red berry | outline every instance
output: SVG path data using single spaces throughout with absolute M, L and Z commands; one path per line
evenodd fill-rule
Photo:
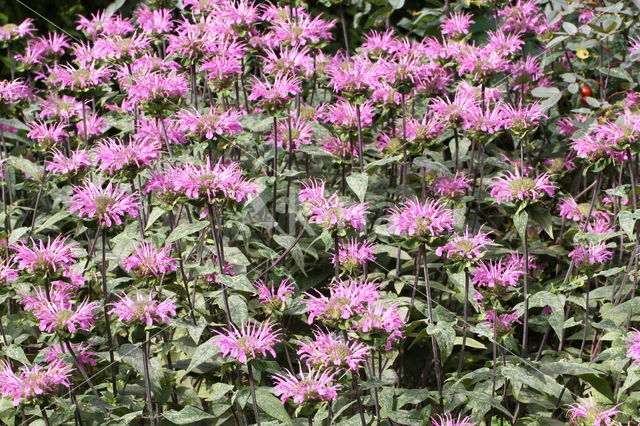
M 590 87 L 585 85 L 586 86 L 582 86 L 580 90 L 580 94 L 584 97 L 588 97 L 592 95 L 592 91 Z
M 587 96 L 582 96 L 582 99 L 581 100 L 583 105 L 585 106 L 589 106 L 589 105 L 586 99 L 587 99 Z

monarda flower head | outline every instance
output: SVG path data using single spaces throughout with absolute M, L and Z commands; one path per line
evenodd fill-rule
M 108 138 L 101 141 L 97 144 L 94 152 L 97 166 L 100 171 L 113 175 L 119 172 L 137 172 L 141 169 L 152 164 L 156 160 L 158 159 L 162 151 L 159 143 L 135 139 L 130 139 L 127 143 L 118 138 Z
M 261 280 L 256 281 L 254 284 L 258 292 L 258 298 L 264 310 L 269 314 L 283 311 L 290 298 L 294 293 L 294 286 L 289 283 L 289 279 L 287 278 L 280 282 L 276 289 L 273 283 L 269 286 Z
M 472 283 L 477 290 L 486 295 L 492 296 L 502 294 L 507 288 L 518 286 L 520 278 L 525 274 L 520 266 L 508 261 L 504 263 L 501 258 L 499 261 L 479 262 L 477 267 L 471 270 Z M 476 298 L 483 298 L 482 294 L 478 293 Z
M 446 17 L 443 23 L 440 27 L 442 34 L 447 36 L 451 38 L 459 38 L 469 34 L 469 28 L 472 24 L 476 22 L 472 20 L 472 15 L 462 12 L 455 12 L 448 17 Z
M 84 217 L 88 220 L 96 221 L 99 226 L 110 227 L 113 225 L 121 225 L 123 217 L 127 215 L 133 217 L 137 217 L 139 210 L 139 203 L 137 194 L 128 194 L 124 191 L 120 189 L 118 185 L 114 185 L 110 182 L 103 188 L 95 184 L 89 180 L 85 179 L 83 186 L 73 186 L 74 194 L 71 198 L 69 211 L 76 213 L 79 217 Z
M 15 41 L 26 37 L 31 35 L 36 32 L 33 19 L 28 18 L 19 24 L 10 23 L 0 26 L 0 42 Z
M 226 164 L 220 159 L 214 166 L 211 160 L 205 159 L 205 165 L 186 164 L 181 168 L 175 170 L 174 187 L 177 191 L 183 191 L 186 197 L 196 200 L 205 200 L 211 203 L 217 201 L 232 200 L 238 202 L 245 201 L 257 193 L 258 187 L 255 183 L 243 177 L 242 170 L 238 163 L 233 162 Z
M 640 364 L 640 333 L 637 329 L 633 329 L 626 341 L 628 345 L 626 355 L 632 361 L 632 365 L 636 365 Z
M 259 79 L 255 78 L 252 85 L 251 92 L 248 97 L 248 100 L 256 101 L 256 103 L 270 113 L 274 113 L 285 108 L 289 100 L 295 95 L 301 93 L 301 84 L 299 79 L 282 74 L 277 74 L 272 81 L 265 79 Z
M 47 79 L 48 83 L 59 90 L 69 90 L 75 92 L 85 92 L 107 83 L 111 75 L 111 70 L 106 66 L 97 66 L 93 63 L 77 68 L 69 64 L 61 65 L 55 65 L 49 72 Z
M 97 363 L 97 353 L 91 351 L 89 346 L 82 343 L 78 344 L 70 344 L 79 362 L 85 366 L 95 366 Z M 44 351 L 45 355 L 43 361 L 52 364 L 61 362 L 65 353 L 68 353 L 68 349 L 64 343 L 61 343 L 56 345 L 47 347 Z
M 448 413 L 443 415 L 438 415 L 430 419 L 433 426 L 476 426 L 476 423 L 472 421 L 471 417 L 462 417 L 461 413 L 457 417 L 453 417 L 452 414 Z
M 45 365 L 36 364 L 31 368 L 24 366 L 19 369 L 17 374 L 6 360 L 0 363 L 0 392 L 4 398 L 12 399 L 14 406 L 31 403 L 38 398 L 51 394 L 52 395 L 56 394 L 60 386 L 67 388 L 71 387 L 71 378 L 72 368 L 61 362 L 52 363 Z
M 326 401 L 332 401 L 336 399 L 340 385 L 335 384 L 335 373 L 328 370 L 311 370 L 306 373 L 302 371 L 297 375 L 285 370 L 284 374 L 276 374 L 272 376 L 275 384 L 274 392 L 276 396 L 279 396 L 283 404 L 290 399 L 296 404 L 301 405 L 308 405 L 319 402 Z
M 519 319 L 522 314 L 515 312 L 511 313 L 507 313 L 498 315 L 495 311 L 491 310 L 487 310 L 485 313 L 486 320 L 484 325 L 487 325 L 489 329 L 493 331 L 495 326 L 496 333 L 498 336 L 502 336 L 512 330 L 515 324 L 521 324 Z
M 623 404 L 619 404 L 610 409 L 606 410 L 602 407 L 600 407 L 592 397 L 580 399 L 577 403 L 570 405 L 567 413 L 569 422 L 571 426 L 607 426 L 616 424 L 615 418 L 620 412 L 617 408 Z
M 458 200 L 464 196 L 471 187 L 468 176 L 457 171 L 456 174 L 452 176 L 441 175 L 436 177 L 434 182 L 429 188 L 432 193 L 439 198 L 443 198 L 454 201 Z
M 568 255 L 577 266 L 587 268 L 592 267 L 596 267 L 608 261 L 612 258 L 613 254 L 606 246 L 604 242 L 589 242 L 588 245 L 582 244 L 578 244 Z
M 389 231 L 397 235 L 421 238 L 431 238 L 441 236 L 444 232 L 453 230 L 454 218 L 454 210 L 445 208 L 444 203 L 438 200 L 428 199 L 421 203 L 417 198 L 405 201 L 399 208 L 391 209 L 388 221 L 390 224 Z
M 109 304 L 112 308 L 108 314 L 115 314 L 121 321 L 129 324 L 142 325 L 149 327 L 163 322 L 170 323 L 170 317 L 176 315 L 176 307 L 173 298 L 170 297 L 162 301 L 155 299 L 152 290 L 147 293 L 137 292 L 133 298 L 125 294 L 117 294 L 119 301 Z
M 179 125 L 184 134 L 198 141 L 212 139 L 220 137 L 229 137 L 242 131 L 242 126 L 238 120 L 240 114 L 236 111 L 232 109 L 225 111 L 221 111 L 216 107 L 210 107 L 209 112 L 204 114 L 194 110 L 185 109 L 178 112 L 177 117 Z
M 369 261 L 375 261 L 376 257 L 374 254 L 376 246 L 369 241 L 365 241 L 361 243 L 355 239 L 350 239 L 345 242 L 341 241 L 338 247 L 338 257 L 334 252 L 332 259 L 332 263 L 339 262 L 340 266 L 349 274 L 355 273 L 360 266 L 364 265 Z
M 354 321 L 352 325 L 353 329 L 360 333 L 368 334 L 374 341 L 378 341 L 382 340 L 385 351 L 391 350 L 393 344 L 399 341 L 403 335 L 402 329 L 405 325 L 405 321 L 401 313 L 397 304 L 379 300 L 374 303 L 370 303 L 367 307 L 361 314 L 359 318 Z
M 276 139 L 278 147 L 283 147 L 288 150 L 292 148 L 298 148 L 302 145 L 308 145 L 312 144 L 314 137 L 313 128 L 310 123 L 310 122 L 301 117 L 297 117 L 290 120 L 291 127 L 289 127 L 289 120 L 282 120 L 278 121 L 276 126 L 277 136 L 273 130 L 266 136 L 267 144 L 273 144 Z
M 316 369 L 320 370 L 324 369 L 341 368 L 357 371 L 365 362 L 370 348 L 360 342 L 348 340 L 332 332 L 325 333 L 320 331 L 314 331 L 314 340 L 307 342 L 301 342 L 300 347 L 297 352 L 301 360 L 305 360 L 310 369 Z
M 83 150 L 78 150 L 71 152 L 69 157 L 65 155 L 59 150 L 55 148 L 50 150 L 51 156 L 51 160 L 45 160 L 45 164 L 47 172 L 57 175 L 66 176 L 71 176 L 88 170 L 94 163 L 87 151 Z
M 31 239 L 30 244 L 20 241 L 10 248 L 17 253 L 14 256 L 14 261 L 17 262 L 17 268 L 21 271 L 28 273 L 41 274 L 50 274 L 61 273 L 69 269 L 76 261 L 77 256 L 72 250 L 78 245 L 74 242 L 67 243 L 68 237 L 63 237 L 59 235 L 52 240 L 49 236 L 45 244 L 42 240 L 37 242 Z
M 325 197 L 325 182 L 313 180 L 309 183 L 303 182 L 302 184 L 303 188 L 298 192 L 298 199 L 303 203 L 307 217 L 308 215 L 310 223 L 316 223 L 334 232 L 344 232 L 349 229 L 362 230 L 366 224 L 367 203 L 357 203 L 349 205 L 339 199 L 337 192 L 328 197 Z
M 45 150 L 57 144 L 59 144 L 69 135 L 66 130 L 66 124 L 62 123 L 49 124 L 41 122 L 34 122 L 30 124 L 31 129 L 27 134 L 28 137 L 35 141 L 38 147 Z
M 181 102 L 189 87 L 186 77 L 182 74 L 177 73 L 172 71 L 167 73 L 157 72 L 142 74 L 135 77 L 130 85 L 125 85 L 125 90 L 132 100 L 142 105 L 146 113 L 151 117 L 165 117 Z
M 486 251 L 486 246 L 494 241 L 489 237 L 490 233 L 485 233 L 479 232 L 476 234 L 469 233 L 468 226 L 463 235 L 456 234 L 453 239 L 448 242 L 443 246 L 436 248 L 436 255 L 443 256 L 448 259 L 455 262 L 464 261 L 469 261 L 481 258 Z
M 361 279 L 358 280 L 351 278 L 347 281 L 339 281 L 332 284 L 329 288 L 329 295 L 326 296 L 319 293 L 315 296 L 309 293 L 304 293 L 307 297 L 305 310 L 308 314 L 308 324 L 314 323 L 317 319 L 328 325 L 333 325 L 342 323 L 356 318 L 366 310 L 369 304 L 375 303 L 380 297 L 377 283 Z
M 496 199 L 497 204 L 502 204 L 503 202 L 528 201 L 540 199 L 546 193 L 550 198 L 555 194 L 556 186 L 551 180 L 549 173 L 544 173 L 534 178 L 530 177 L 516 169 L 515 173 L 508 171 L 499 176 L 489 183 L 491 196 Z
M 169 274 L 176 270 L 176 259 L 170 256 L 171 248 L 168 246 L 161 249 L 157 248 L 154 243 L 144 241 L 135 245 L 133 253 L 124 259 L 123 266 L 125 270 L 134 272 L 137 276 L 144 277 L 151 277 L 158 278 L 165 274 Z
M 56 331 L 73 334 L 80 330 L 88 331 L 95 323 L 94 311 L 100 306 L 97 302 L 89 302 L 86 300 L 77 305 L 66 287 L 52 287 L 48 295 L 42 289 L 37 288 L 35 292 L 35 296 L 25 296 L 21 302 L 24 306 L 24 309 L 33 313 L 36 318 L 40 321 L 39 330 L 49 333 Z
M 220 337 L 214 343 L 219 346 L 223 357 L 229 356 L 241 363 L 246 363 L 259 357 L 266 357 L 268 352 L 275 358 L 276 354 L 273 347 L 281 341 L 278 330 L 274 329 L 274 325 L 268 322 L 260 323 L 251 323 L 247 322 L 239 328 L 232 326 L 228 329 L 221 332 L 216 330 Z

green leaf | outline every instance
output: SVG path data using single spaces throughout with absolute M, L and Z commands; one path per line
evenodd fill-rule
M 213 419 L 216 417 L 196 407 L 188 406 L 179 411 L 170 410 L 163 413 L 163 417 L 169 421 L 175 424 L 180 425 L 185 425 L 197 423 L 197 422 L 209 419 Z
M 404 6 L 405 0 L 389 0 L 389 3 L 393 9 L 400 9 Z
M 369 178 L 368 174 L 364 173 L 353 173 L 345 179 L 350 188 L 358 198 L 362 202 L 364 202 Z
M 120 357 L 122 361 L 130 366 L 142 377 L 144 377 L 143 352 L 141 348 L 132 344 L 123 344 L 117 349 L 117 353 Z M 153 368 L 150 368 L 150 379 L 152 389 L 155 395 L 162 393 L 157 370 Z M 151 367 L 151 359 L 150 361 L 150 367 Z
M 234 275 L 236 276 L 218 274 L 217 276 L 220 282 L 229 288 L 241 291 L 252 293 L 256 293 L 256 289 L 251 283 L 245 275 Z
M 515 228 L 522 239 L 524 239 L 528 223 L 528 219 L 529 217 L 527 211 L 522 211 L 515 214 L 513 218 Z
M 579 375 L 578 377 L 583 380 L 587 382 L 596 390 L 601 394 L 607 398 L 613 403 L 615 403 L 615 399 L 613 391 L 610 386 L 607 379 L 593 374 L 587 374 L 585 375 Z
M 552 217 L 550 213 L 546 209 L 542 208 L 536 208 L 529 211 L 530 217 L 531 220 L 542 227 L 544 231 L 548 234 L 550 238 L 553 238 L 553 232 Z
M 15 344 L 12 344 L 5 348 L 4 352 L 6 356 L 10 358 L 18 361 L 27 366 L 31 365 L 25 354 L 23 349 L 19 346 Z
M 432 336 L 434 336 L 438 345 L 441 355 L 442 360 L 446 359 L 452 352 L 455 340 L 455 331 L 453 327 L 455 322 L 440 321 L 436 324 L 430 324 L 427 328 L 427 333 Z
M 573 24 L 569 22 L 563 22 L 562 25 L 563 30 L 567 33 L 571 35 L 576 34 L 578 30 L 576 26 Z
M 16 243 L 23 235 L 29 231 L 29 227 L 22 227 L 14 229 L 13 229 L 10 235 L 9 234 L 8 245 L 10 246 Z
M 61 210 L 52 215 L 53 216 L 48 217 L 46 221 L 37 227 L 34 231 L 36 233 L 40 232 L 43 230 L 48 229 L 53 225 L 63 219 L 64 219 L 72 214 L 68 210 L 64 209 L 66 210 Z
M 176 241 L 185 237 L 201 230 L 209 225 L 209 221 L 200 221 L 189 224 L 182 224 L 176 227 L 166 240 L 166 244 Z
M 237 294 L 234 294 L 229 296 L 228 300 L 230 312 L 230 315 L 234 323 L 241 324 L 247 321 L 249 317 L 248 312 L 247 303 L 244 298 Z
M 285 424 L 290 425 L 292 424 L 291 420 L 282 403 L 278 398 L 268 391 L 261 389 L 256 389 L 256 399 L 258 407 L 262 409 L 267 414 Z
M 306 275 L 305 270 L 305 261 L 303 252 L 300 246 L 296 244 L 290 251 L 289 253 L 300 270 Z M 295 237 L 288 235 L 274 235 L 273 237 L 277 244 L 281 247 L 287 250 L 293 245 L 295 241 Z
M 162 216 L 164 214 L 165 210 L 159 207 L 154 207 L 150 214 L 145 227 L 145 231 L 149 229 L 154 224 L 156 220 Z
M 531 93 L 534 97 L 541 98 L 550 98 L 554 96 L 557 96 L 560 92 L 558 88 L 554 87 L 535 87 L 531 92 Z
M 219 353 L 219 346 L 215 344 L 215 340 L 213 340 L 218 338 L 215 337 L 208 340 L 197 347 L 194 353 L 187 369 L 186 370 L 187 373 L 194 370 L 195 368 L 214 357 L 215 355 Z
M 628 235 L 630 239 L 635 239 L 635 235 L 634 230 L 636 221 L 640 218 L 640 210 L 635 210 L 634 212 L 626 211 L 626 210 L 618 213 L 618 221 L 620 226 L 624 232 Z
M 560 294 L 556 294 L 546 291 L 541 291 L 532 295 L 529 299 L 529 307 L 543 307 L 547 306 L 551 308 L 552 312 L 548 318 L 549 324 L 553 329 L 560 339 L 563 331 L 564 319 L 564 308 L 566 300 L 565 296 Z

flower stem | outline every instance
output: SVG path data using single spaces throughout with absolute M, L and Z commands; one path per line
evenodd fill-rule
M 142 343 L 143 361 L 143 370 L 144 376 L 145 390 L 147 401 L 147 408 L 148 408 L 151 425 L 157 424 L 157 420 L 155 415 L 153 397 L 151 387 L 149 357 L 150 359 L 150 342 L 149 333 L 147 330 L 145 339 Z
M 110 294 L 107 287 L 106 274 L 107 266 L 106 261 L 107 239 L 107 229 L 103 226 L 101 230 L 102 236 L 101 235 L 102 243 L 102 261 L 101 265 L 102 283 L 103 298 L 104 300 L 103 307 L 104 311 L 108 345 L 109 347 L 109 354 L 111 369 L 111 377 L 114 397 L 117 397 L 117 389 L 116 364 L 114 354 L 114 344 L 112 334 L 110 319 L 108 312 L 108 305 L 110 301 Z
M 339 280 L 340 273 L 339 262 L 339 238 L 336 234 L 334 237 L 334 257 L 335 255 L 334 264 L 334 271 L 336 280 Z
M 79 360 L 76 355 L 69 340 L 65 340 L 63 347 L 66 346 L 66 350 L 68 351 L 72 358 L 77 368 L 80 372 L 84 380 L 89 386 L 93 394 L 101 408 L 106 418 L 108 414 L 106 407 L 106 404 L 100 395 L 97 391 L 93 383 Z
M 459 356 L 457 370 L 458 375 L 461 373 L 464 361 L 464 357 L 467 337 L 468 333 L 468 319 L 469 297 L 469 275 L 467 271 L 465 271 L 465 287 L 464 294 L 463 317 L 463 332 L 462 345 Z
M 211 229 L 214 238 L 220 275 L 225 275 L 224 262 L 224 250 L 221 236 L 218 232 L 218 226 L 217 206 L 213 206 L 210 202 L 207 206 Z M 232 325 L 233 323 L 229 306 L 227 289 L 225 284 L 221 283 L 221 285 L 223 296 L 223 301 L 226 315 L 227 325 Z
M 421 255 L 423 260 L 425 283 L 429 318 L 428 319 L 429 325 L 434 324 L 433 319 L 433 307 L 430 282 L 429 277 L 428 261 L 427 258 L 426 247 L 423 242 L 420 246 L 420 251 L 419 255 Z M 437 385 L 439 396 L 439 405 L 440 411 L 442 411 L 443 405 L 442 370 L 441 372 L 440 358 L 438 346 L 435 336 L 432 335 L 431 337 Z
M 357 125 L 358 146 L 359 162 L 360 170 L 363 174 L 364 172 L 363 145 L 362 134 L 361 115 L 360 106 L 357 102 L 355 106 Z
M 277 185 L 278 175 L 277 171 L 278 165 L 278 139 L 277 124 L 277 120 L 276 116 L 273 116 L 273 129 L 274 133 L 273 150 L 273 160 L 272 169 L 274 179 L 273 186 L 273 196 L 272 215 L 272 219 L 274 223 L 274 229 L 277 222 L 276 216 L 277 212 L 276 210 L 277 196 Z
M 250 360 L 247 364 L 248 373 L 252 402 L 255 419 L 256 425 L 260 426 L 260 417 L 257 402 L 255 387 L 253 372 L 252 366 Z

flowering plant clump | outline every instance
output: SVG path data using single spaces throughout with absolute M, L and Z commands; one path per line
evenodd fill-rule
M 373 1 L 139 0 L 104 2 L 61 0 L 46 14 L 39 3 L 3 9 L 0 30 L 0 423 L 50 426 L 119 424 L 320 425 L 640 425 L 640 329 L 638 260 L 640 256 L 640 11 L 638 2 L 549 0 L 485 1 Z

